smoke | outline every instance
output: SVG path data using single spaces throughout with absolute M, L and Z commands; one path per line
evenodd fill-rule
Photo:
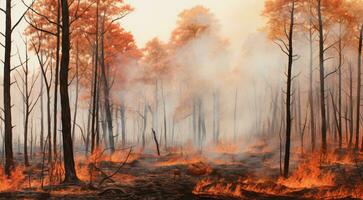
M 219 122 L 219 140 L 232 141 L 236 137 L 245 142 L 250 136 L 262 134 L 266 121 L 272 115 L 268 113 L 274 92 L 281 90 L 281 80 L 285 59 L 263 32 L 257 32 L 247 37 L 242 47 L 236 48 L 229 39 L 222 37 L 217 26 L 200 33 L 192 39 L 187 40 L 181 45 L 168 45 L 168 75 L 158 74 L 160 78 L 157 78 L 158 84 L 153 81 L 135 81 L 125 89 L 126 100 L 130 111 L 138 110 L 138 116 L 142 111 L 142 104 L 147 103 L 157 112 L 157 116 L 149 113 L 149 121 L 146 130 L 149 131 L 152 126 L 151 119 L 157 117 L 157 131 L 163 144 L 164 137 L 163 110 L 165 100 L 165 106 L 167 121 L 167 136 L 168 143 L 173 142 L 179 144 L 195 139 L 193 132 L 193 101 L 200 98 L 202 102 L 202 111 L 205 117 L 206 133 L 206 140 L 204 144 L 212 143 L 216 120 Z M 144 80 L 149 78 L 147 73 L 143 79 L 140 75 L 145 73 L 148 63 L 141 63 L 137 66 L 130 67 L 127 76 L 129 80 Z M 202 23 L 205 27 L 207 19 L 202 20 L 197 16 L 195 20 L 188 18 L 189 22 Z M 219 114 L 215 114 L 215 95 L 218 95 Z M 138 122 L 128 120 L 132 123 L 140 124 L 140 118 Z M 136 112 L 130 112 L 131 116 Z

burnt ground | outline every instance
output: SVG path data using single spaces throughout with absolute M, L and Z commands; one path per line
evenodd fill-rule
M 276 163 L 276 156 L 269 152 L 260 153 L 243 153 L 238 156 L 226 153 L 213 157 L 219 162 L 205 161 L 200 161 L 210 168 L 209 172 L 201 173 L 190 173 L 190 163 L 184 163 L 162 164 L 166 162 L 182 156 L 179 154 L 169 154 L 158 157 L 150 154 L 145 154 L 141 156 L 136 160 L 121 167 L 115 175 L 105 181 L 102 185 L 98 185 L 105 175 L 113 174 L 120 167 L 121 163 L 103 162 L 98 163 L 97 168 L 102 169 L 102 174 L 93 178 L 91 186 L 87 180 L 79 186 L 64 186 L 60 185 L 50 186 L 45 186 L 43 190 L 31 188 L 27 188 L 16 191 L 4 192 L 0 192 L 0 199 L 112 199 L 143 199 L 147 200 L 162 199 L 240 199 L 317 199 L 310 197 L 316 194 L 320 194 L 322 189 L 316 188 L 293 190 L 281 186 L 277 186 L 275 182 L 269 181 L 259 183 L 257 187 L 261 191 L 271 188 L 281 192 L 279 194 L 275 194 L 260 192 L 253 190 L 249 190 L 241 189 L 241 196 L 237 196 L 219 193 L 215 194 L 203 193 L 193 194 L 193 190 L 198 181 L 204 178 L 208 178 L 217 182 L 221 180 L 228 182 L 238 182 L 238 179 L 264 177 L 265 179 L 276 180 L 280 173 L 278 165 L 272 168 L 272 163 Z M 360 181 L 360 170 L 363 170 L 358 163 L 349 166 L 340 164 L 336 164 L 327 166 L 321 166 L 323 170 L 335 171 L 338 175 L 336 179 L 339 185 L 349 184 L 352 185 Z M 354 199 L 352 194 L 328 198 L 321 197 L 321 199 Z M 328 191 L 337 186 L 325 188 Z

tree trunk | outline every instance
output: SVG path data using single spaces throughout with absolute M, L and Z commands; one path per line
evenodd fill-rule
M 86 145 L 86 153 L 85 151 L 86 156 L 88 155 L 90 142 L 90 136 L 91 136 L 92 139 L 93 134 L 91 133 L 91 116 L 92 118 L 93 116 L 93 102 L 94 98 L 93 96 L 94 92 L 94 88 L 93 88 L 95 80 L 94 73 L 95 75 L 95 57 L 96 57 L 93 45 L 91 48 L 92 60 L 92 87 L 90 93 L 90 99 L 88 112 L 87 127 Z
M 126 125 L 125 108 L 125 104 L 123 100 L 122 100 L 120 109 L 121 121 L 121 127 L 122 131 L 121 129 L 122 146 L 123 148 L 126 144 Z M 145 121 L 145 125 L 146 127 L 146 123 Z M 146 107 L 145 109 L 147 109 Z
M 362 58 L 361 60 L 362 52 L 362 48 L 363 30 L 363 22 L 360 29 L 359 43 L 358 48 L 358 61 L 357 65 L 358 69 L 357 88 L 357 104 L 356 123 L 356 135 L 355 146 L 355 150 L 358 150 L 359 146 L 359 142 L 360 120 L 360 109 L 361 103 L 360 105 L 361 91 L 361 64 Z
M 163 104 L 163 115 L 164 131 L 164 147 L 166 151 L 167 149 L 167 126 L 166 111 L 166 106 L 164 92 L 164 86 L 162 81 L 161 83 L 161 89 Z
M 323 153 L 326 153 L 327 149 L 327 136 L 326 138 L 327 130 L 326 112 L 325 99 L 325 85 L 324 60 L 324 50 L 325 52 L 324 45 L 324 35 L 321 6 L 321 0 L 318 0 L 317 10 L 318 14 L 318 18 L 319 26 L 318 24 L 319 34 L 319 61 L 320 81 L 320 99 L 321 119 L 322 140 L 321 148 Z
M 115 150 L 113 133 L 112 116 L 110 101 L 110 96 L 109 91 L 110 89 L 107 77 L 106 76 L 105 56 L 104 45 L 104 23 L 102 23 L 101 33 L 101 58 L 100 62 L 101 70 L 101 74 L 103 82 L 102 86 L 103 86 L 104 103 L 104 107 L 106 116 L 105 117 L 106 121 L 108 138 L 109 142 L 109 147 L 112 154 Z
M 146 140 L 145 136 L 147 121 L 147 109 L 148 111 L 147 106 L 146 100 L 145 98 L 144 108 L 143 123 L 142 139 L 142 145 L 143 149 L 145 148 L 146 144 Z
M 309 96 L 308 94 L 310 113 L 310 128 L 311 140 L 311 144 L 312 152 L 316 151 L 315 150 L 315 145 L 316 141 L 315 136 L 316 138 L 315 127 L 315 121 L 314 108 L 313 81 L 313 30 L 312 19 L 310 19 L 309 38 L 309 47 L 310 51 L 309 58 Z
M 77 41 L 76 52 L 76 86 L 75 103 L 73 119 L 72 136 L 72 140 L 74 145 L 75 139 L 75 128 L 77 121 L 78 102 L 79 90 L 79 52 L 78 43 Z
M 285 147 L 284 168 L 284 177 L 287 178 L 289 173 L 289 168 L 290 150 L 291 128 L 291 94 L 292 77 L 293 57 L 293 36 L 294 22 L 295 2 L 296 1 L 292 0 L 292 5 L 290 17 L 290 25 L 288 38 L 289 42 L 288 47 L 288 62 L 287 79 L 286 108 L 286 142 Z
M 92 113 L 91 132 L 91 153 L 93 154 L 95 150 L 96 136 L 96 128 L 97 130 L 96 124 L 99 121 L 96 121 L 97 112 L 97 107 L 98 101 L 97 102 L 98 95 L 97 97 L 98 91 L 97 92 L 98 86 L 98 39 L 99 35 L 98 24 L 99 19 L 98 12 L 99 0 L 97 0 L 96 7 L 96 27 L 95 46 L 95 60 L 94 65 L 95 63 L 94 70 L 94 75 L 93 92 L 92 99 L 93 97 L 92 109 Z
M 5 44 L 4 67 L 4 72 L 3 76 L 4 76 L 3 86 L 4 88 L 3 93 L 4 105 L 3 103 L 4 108 L 4 112 L 5 140 L 5 173 L 9 178 L 14 167 L 13 153 L 12 140 L 12 117 L 11 106 L 12 108 L 11 101 L 11 51 L 12 35 L 11 8 L 12 10 L 11 0 L 6 0 L 6 14 L 5 37 Z
M 47 99 L 47 122 L 48 138 L 49 138 L 48 145 L 48 163 L 52 163 L 52 151 L 51 128 L 51 113 L 50 106 L 51 102 L 50 97 L 50 85 L 46 87 Z
M 340 22 L 339 31 L 339 36 L 338 49 L 339 53 L 338 76 L 339 81 L 338 96 L 338 125 L 339 145 L 339 149 L 343 148 L 342 147 L 342 69 L 341 71 L 342 65 L 342 40 L 341 36 L 342 32 L 342 25 Z
M 71 134 L 71 115 L 69 102 L 68 87 L 68 77 L 69 63 L 70 41 L 69 19 L 68 0 L 61 0 L 62 4 L 62 53 L 60 71 L 60 89 L 61 103 L 62 125 L 63 146 L 64 158 L 64 162 L 65 176 L 64 183 L 73 183 L 80 182 L 76 174 Z
M 57 31 L 56 35 L 57 39 L 56 44 L 56 63 L 54 88 L 54 108 L 53 106 L 54 111 L 53 116 L 54 114 L 53 125 L 53 144 L 54 160 L 57 161 L 57 115 L 58 95 L 58 85 L 59 79 L 58 81 L 59 75 L 59 62 L 60 42 L 60 15 L 61 6 L 60 4 L 60 0 L 57 0 L 57 6 L 58 4 L 57 11 Z
M 353 107 L 354 107 L 353 103 L 353 82 L 352 67 L 350 63 L 349 66 L 349 120 L 349 140 L 348 147 L 349 149 L 353 147 L 352 145 L 353 141 L 354 126 L 353 117 L 354 114 L 352 113 L 354 112 Z

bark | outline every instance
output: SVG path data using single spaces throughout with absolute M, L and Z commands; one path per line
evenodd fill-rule
M 41 114 L 40 119 L 40 148 L 41 152 L 44 148 L 44 105 L 43 94 L 44 90 L 43 75 L 41 78 L 41 83 L 40 96 L 41 94 L 40 99 L 40 113 L 41 111 L 40 116 Z
M 349 68 L 349 139 L 348 148 L 352 148 L 353 138 L 354 129 L 353 114 L 354 111 L 353 110 L 354 105 L 353 98 L 353 82 L 352 67 L 350 63 Z
M 109 146 L 111 153 L 114 153 L 115 149 L 114 142 L 113 129 L 112 120 L 112 116 L 110 100 L 110 88 L 108 79 L 107 79 L 105 62 L 104 39 L 104 22 L 103 22 L 101 27 L 101 55 L 100 60 L 101 74 L 103 82 L 102 86 L 103 86 L 104 107 L 106 116 L 107 133 L 108 133 Z
M 98 95 L 97 97 L 98 91 L 97 92 L 98 84 L 98 42 L 99 32 L 98 27 L 99 15 L 98 17 L 99 11 L 99 0 L 97 0 L 96 9 L 96 30 L 95 49 L 95 60 L 94 65 L 95 63 L 94 71 L 94 75 L 93 80 L 94 78 L 93 89 L 93 93 L 92 97 L 93 97 L 92 109 L 92 113 L 91 132 L 91 153 L 94 153 L 95 149 L 96 137 L 96 128 L 97 130 L 96 124 L 99 121 L 96 121 L 97 112 L 97 108 L 98 100 L 97 102 Z
M 91 137 L 92 139 L 93 134 L 91 133 L 91 117 L 93 117 L 93 113 L 92 111 L 93 107 L 93 103 L 94 97 L 92 96 L 94 93 L 94 88 L 93 88 L 95 80 L 94 73 L 95 75 L 95 59 L 96 55 L 95 54 L 94 47 L 91 48 L 92 54 L 92 85 L 90 93 L 90 99 L 88 112 L 87 127 L 86 145 L 86 155 L 88 155 L 89 149 L 90 139 L 90 135 Z M 92 136 L 91 135 L 92 134 Z
M 68 87 L 68 77 L 69 63 L 70 41 L 69 18 L 69 9 L 67 0 L 61 0 L 62 6 L 62 53 L 60 71 L 60 89 L 61 105 L 62 125 L 63 147 L 65 176 L 64 183 L 72 183 L 79 182 L 76 173 L 74 160 L 73 149 L 71 134 L 71 115 L 69 102 Z
M 13 153 L 12 138 L 12 117 L 11 106 L 12 108 L 11 101 L 11 53 L 12 33 L 11 8 L 12 10 L 11 0 L 6 0 L 6 11 L 5 34 L 5 50 L 4 61 L 3 84 L 3 97 L 4 105 L 3 103 L 4 109 L 4 125 L 5 130 L 4 134 L 5 140 L 5 175 L 10 176 L 12 171 L 14 167 Z
M 311 146 L 313 153 L 315 150 L 315 145 L 316 141 L 315 136 L 316 138 L 315 127 L 315 121 L 314 108 L 313 81 L 313 39 L 312 24 L 312 20 L 310 20 L 309 39 L 309 46 L 310 50 L 309 59 L 309 96 L 308 94 L 310 113 L 310 126 L 311 142 Z
M 324 50 L 325 52 L 324 45 L 324 34 L 323 25 L 321 3 L 322 5 L 322 0 L 318 0 L 317 10 L 318 14 L 318 20 L 319 40 L 319 61 L 320 81 L 320 101 L 321 121 L 321 127 L 322 141 L 321 148 L 323 153 L 326 153 L 327 149 L 327 135 L 326 137 L 327 131 L 327 122 L 326 115 L 325 94 L 325 84 L 324 63 Z
M 48 145 L 48 162 L 51 163 L 52 161 L 52 143 L 51 138 L 52 140 L 51 133 L 51 111 L 50 106 L 51 102 L 50 97 L 50 91 L 51 87 L 50 83 L 46 85 L 47 102 L 47 122 L 48 138 L 49 138 Z M 46 76 L 45 73 L 42 75 Z M 44 79 L 45 81 L 47 80 L 45 79 Z
M 53 112 L 54 110 L 53 116 L 54 114 L 53 123 L 53 144 L 54 160 L 57 161 L 57 110 L 58 100 L 58 96 L 59 68 L 59 62 L 60 42 L 60 19 L 61 13 L 60 15 L 61 9 L 60 0 L 57 0 L 58 5 L 57 10 L 57 31 L 56 35 L 57 39 L 56 44 L 56 63 L 54 87 L 54 103 Z
M 79 51 L 78 44 L 77 42 L 76 51 L 76 86 L 75 101 L 74 112 L 73 119 L 72 136 L 73 143 L 74 145 L 75 137 L 75 128 L 77 120 L 78 103 L 79 89 Z
M 357 65 L 358 69 L 357 88 L 357 104 L 356 123 L 356 135 L 355 146 L 355 150 L 358 150 L 359 146 L 359 142 L 360 120 L 360 109 L 361 103 L 360 105 L 361 91 L 361 67 L 362 57 L 361 59 L 362 53 L 362 48 L 363 30 L 363 23 L 362 23 L 360 28 L 360 32 L 358 48 L 358 54 Z
M 291 94 L 292 71 L 293 63 L 293 38 L 294 20 L 295 6 L 295 2 L 296 1 L 292 0 L 292 6 L 290 16 L 290 22 L 288 40 L 289 40 L 288 49 L 288 67 L 287 74 L 286 103 L 286 134 L 285 154 L 284 161 L 284 177 L 287 178 L 289 173 L 290 150 L 291 130 Z
M 338 83 L 339 81 L 338 90 L 338 125 L 339 145 L 339 149 L 343 148 L 342 147 L 342 69 L 341 71 L 342 65 L 342 40 L 341 36 L 342 32 L 342 24 L 340 23 L 339 29 L 339 33 L 338 50 L 339 54 L 338 75 Z

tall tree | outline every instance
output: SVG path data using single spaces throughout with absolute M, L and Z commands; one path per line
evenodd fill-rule
M 11 172 L 14 167 L 13 151 L 12 142 L 13 127 L 12 122 L 12 114 L 11 107 L 12 109 L 11 96 L 11 73 L 13 69 L 11 67 L 12 38 L 12 34 L 14 30 L 19 24 L 24 17 L 28 10 L 28 8 L 14 24 L 12 22 L 12 0 L 6 0 L 6 6 L 5 10 L 1 9 L 1 12 L 5 13 L 5 34 L 1 34 L 5 37 L 5 42 L 4 49 L 5 47 L 4 55 L 4 59 L 3 84 L 4 114 L 4 122 L 5 130 L 4 134 L 5 150 L 5 174 L 10 176 Z
M 70 55 L 70 32 L 69 25 L 70 27 L 68 0 L 61 0 L 62 10 L 62 54 L 61 58 L 60 71 L 60 89 L 61 105 L 62 125 L 63 147 L 65 176 L 64 183 L 75 183 L 79 182 L 76 172 L 73 151 L 73 146 L 71 134 L 71 115 L 69 102 L 68 85 L 68 75 Z
M 15 82 L 19 91 L 20 91 L 21 95 L 22 95 L 24 108 L 23 112 L 25 116 L 24 123 L 24 140 L 23 144 L 24 152 L 24 160 L 25 166 L 29 166 L 28 149 L 28 137 L 29 117 L 33 110 L 36 104 L 39 99 L 40 95 L 34 100 L 31 99 L 33 94 L 35 85 L 39 75 L 33 74 L 31 80 L 29 80 L 30 73 L 29 66 L 28 48 L 27 41 L 25 41 L 25 59 L 24 63 L 18 51 L 19 56 L 19 60 L 21 64 L 21 72 L 17 71 L 22 82 L 23 86 L 22 88 L 19 84 L 18 81 Z
M 295 20 L 296 0 L 276 1 L 271 0 L 266 2 L 265 6 L 264 15 L 269 19 L 268 23 L 270 34 L 270 36 L 280 48 L 286 55 L 288 59 L 288 62 L 286 78 L 286 103 L 285 107 L 286 115 L 286 130 L 285 152 L 284 163 L 284 171 L 283 175 L 288 178 L 289 170 L 290 153 L 291 137 L 291 129 L 292 113 L 291 108 L 292 86 L 292 82 L 294 78 L 292 73 L 294 57 L 295 57 L 293 49 L 293 36 L 294 32 Z M 288 27 L 285 33 L 284 27 Z

